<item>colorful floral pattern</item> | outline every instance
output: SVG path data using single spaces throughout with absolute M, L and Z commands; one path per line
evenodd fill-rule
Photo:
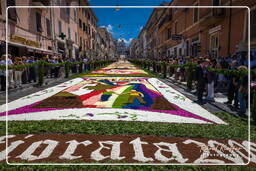
M 102 76 L 117 75 L 117 76 L 120 75 L 124 76 L 125 75 L 129 76 L 130 75 L 134 76 L 139 75 L 145 75 L 145 77 L 148 73 L 136 67 L 129 62 L 127 61 L 119 61 L 101 69 L 93 71 L 91 74 L 85 75 L 85 76 L 89 77 L 87 76 L 93 77 L 98 76 L 98 77 Z
M 181 123 L 215 124 L 226 124 L 226 123 L 203 108 L 190 100 L 178 92 L 156 78 L 114 77 L 92 77 L 90 78 L 79 78 L 75 79 L 71 82 L 67 82 L 62 84 L 31 95 L 10 103 L 8 107 L 8 120 L 49 120 L 53 119 L 104 120 L 116 120 L 137 121 L 158 122 Z M 0 114 L 0 120 L 5 120 L 5 111 Z M 1 105 L 1 109 L 5 108 Z

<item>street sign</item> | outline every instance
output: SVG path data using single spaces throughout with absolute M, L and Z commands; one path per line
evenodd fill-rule
M 182 39 L 182 35 L 174 34 L 173 33 L 171 37 L 173 41 L 174 40 L 181 40 Z

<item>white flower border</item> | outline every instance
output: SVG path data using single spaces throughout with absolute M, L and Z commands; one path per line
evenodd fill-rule
M 129 115 L 137 115 L 137 119 L 135 121 L 156 122 L 181 123 L 209 124 L 211 123 L 202 120 L 175 115 L 164 113 L 155 112 L 138 110 L 131 109 L 99 108 L 75 108 L 71 109 L 67 109 L 55 110 L 39 112 L 34 112 L 21 114 L 9 115 L 8 118 L 9 121 L 18 121 L 41 120 L 98 120 L 133 121 Z M 155 78 L 148 78 L 149 83 L 150 83 L 170 102 L 180 107 L 181 108 L 204 118 L 212 121 L 218 124 L 228 124 L 223 121 L 199 105 L 194 103 L 183 95 L 161 81 Z M 24 97 L 14 101 L 8 104 L 8 111 L 15 109 L 41 101 L 61 91 L 82 81 L 82 78 L 77 78 L 72 80 L 36 93 Z M 128 116 L 124 118 L 119 118 L 113 114 L 103 114 L 106 113 L 115 113 L 118 112 Z M 0 111 L 5 111 L 5 105 L 0 106 Z M 1 116 L 0 121 L 5 120 L 5 116 Z M 99 77 L 103 79 L 106 78 L 114 78 L 112 77 Z M 88 113 L 94 114 L 92 116 L 88 115 Z M 46 90 L 48 93 L 43 94 Z M 174 98 L 178 96 L 182 98 Z M 123 78 L 121 77 L 114 77 L 117 78 Z M 134 77 L 130 78 L 134 80 Z

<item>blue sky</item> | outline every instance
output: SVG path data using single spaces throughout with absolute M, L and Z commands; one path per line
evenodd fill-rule
M 138 9 L 132 8 L 123 8 L 119 10 L 114 9 L 100 8 L 95 8 L 94 11 L 99 20 L 98 25 L 107 28 L 109 32 L 111 32 L 116 39 L 124 39 L 127 45 L 131 42 L 132 38 L 136 38 L 137 37 L 139 33 L 141 28 L 145 25 L 153 9 L 151 8 L 142 8 Z M 90 5 L 95 6 L 117 6 L 115 5 L 124 6 L 158 6 L 163 0 L 89 0 Z M 165 1 L 169 2 L 171 0 L 165 0 Z

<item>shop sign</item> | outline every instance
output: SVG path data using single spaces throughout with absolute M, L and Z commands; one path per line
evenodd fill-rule
M 182 39 L 182 35 L 174 34 L 173 33 L 171 37 L 173 41 L 174 40 L 181 40 Z
M 24 45 L 26 45 L 35 47 L 40 48 L 41 47 L 40 42 L 35 41 L 24 38 L 20 36 L 14 35 L 16 36 L 11 36 L 10 41 L 23 44 Z

